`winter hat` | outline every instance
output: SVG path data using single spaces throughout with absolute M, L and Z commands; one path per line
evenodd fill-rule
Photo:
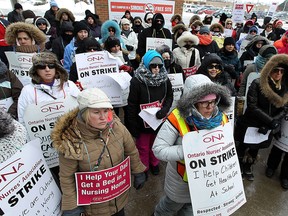
M 77 36 L 77 33 L 82 30 L 87 30 L 85 31 L 89 32 L 89 28 L 86 24 L 85 22 L 81 21 L 77 21 L 73 23 L 74 28 L 73 35 L 76 36 Z
M 269 58 L 278 53 L 276 48 L 272 45 L 264 45 L 260 48 L 259 53 L 263 58 Z
M 148 51 L 147 51 L 143 57 L 143 63 L 146 68 L 149 68 L 150 62 L 151 62 L 153 58 L 158 57 L 161 59 L 161 63 L 162 65 L 164 61 L 163 60 L 162 56 L 155 50 L 150 50 Z
M 154 57 L 150 62 L 149 65 L 154 64 L 163 64 L 163 63 L 162 59 L 158 57 Z
M 23 12 L 22 10 L 22 15 L 24 19 L 31 18 L 35 19 L 34 18 L 36 17 L 35 13 L 31 10 L 24 10 Z
M 248 20 L 245 22 L 245 26 L 249 25 L 253 26 L 251 25 L 255 25 L 254 24 L 253 20 Z
M 130 24 L 130 21 L 126 18 L 122 18 L 120 22 L 122 24 L 120 25 Z
M 209 30 L 208 26 L 204 26 L 200 27 L 199 33 L 202 34 L 206 33 L 209 34 L 210 34 L 210 30 Z
M 88 108 L 108 108 L 113 109 L 113 107 L 110 100 L 106 94 L 100 89 L 96 88 L 88 88 L 90 89 L 86 89 L 80 92 L 77 98 L 77 100 L 79 104 L 79 109 L 82 110 Z
M 19 3 L 15 3 L 14 5 L 14 9 L 23 9 L 22 5 Z
M 224 40 L 224 45 L 223 43 L 224 46 L 228 45 L 232 45 L 231 44 L 235 46 L 235 41 L 233 37 L 226 37 Z
M 256 31 L 257 35 L 258 34 L 258 30 L 257 26 L 254 25 L 250 27 L 248 32 L 250 33 L 252 31 Z
M 252 12 L 251 19 L 256 18 L 257 21 L 257 16 L 254 12 L 253 14 Z
M 32 78 L 32 82 L 37 84 L 41 83 L 41 79 L 37 73 L 37 65 L 50 64 L 55 64 L 56 73 L 55 74 L 55 79 L 59 79 L 63 82 L 68 80 L 68 74 L 67 72 L 62 66 L 59 62 L 56 55 L 54 53 L 50 52 L 41 52 L 33 55 L 32 60 L 33 66 L 30 68 L 29 73 L 30 77 Z
M 189 31 L 184 31 L 181 36 L 177 39 L 177 45 L 178 43 L 179 47 L 182 47 L 186 45 L 186 41 L 192 41 L 193 43 L 193 45 L 198 45 L 199 43 L 199 38 L 195 35 L 194 35 Z M 201 27 L 200 30 L 201 32 Z
M 55 0 L 51 0 L 50 3 L 50 7 L 58 7 L 58 5 Z
M 146 21 L 148 20 L 146 19 L 152 19 L 153 18 L 153 14 L 152 13 L 148 13 L 150 14 L 147 14 L 145 22 Z
M 74 28 L 71 22 L 65 21 L 63 21 L 61 25 L 61 28 L 60 28 L 62 32 L 70 31 L 73 32 Z
M 283 25 L 283 21 L 282 20 L 278 20 L 275 24 L 275 28 L 276 27 L 279 25 Z
M 214 100 L 218 97 L 217 96 L 215 93 L 210 93 L 212 94 L 209 94 L 199 99 L 197 102 L 202 102 L 207 101 Z
M 110 52 L 111 48 L 115 47 L 116 45 L 121 46 L 120 41 L 117 37 L 111 36 L 109 36 L 104 43 L 104 46 L 106 50 Z

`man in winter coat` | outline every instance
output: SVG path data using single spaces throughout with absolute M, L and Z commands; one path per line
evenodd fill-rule
M 50 9 L 45 12 L 44 17 L 45 18 L 47 19 L 53 29 L 54 27 L 56 31 L 56 19 L 55 19 L 57 11 L 59 10 L 58 4 L 53 0 L 51 0 L 50 3 Z
M 161 38 L 172 39 L 172 36 L 170 30 L 166 28 L 164 28 L 165 22 L 163 15 L 160 13 L 155 13 L 153 17 L 152 26 L 143 30 L 138 36 L 138 47 L 136 51 L 137 54 L 142 58 L 146 52 L 146 40 L 148 37 L 157 38 Z
M 24 22 L 24 19 L 22 15 L 23 8 L 21 4 L 19 3 L 15 3 L 14 6 L 14 10 L 8 13 L 8 20 L 10 23 L 19 22 Z

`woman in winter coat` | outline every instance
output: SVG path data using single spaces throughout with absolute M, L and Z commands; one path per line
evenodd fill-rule
M 218 83 L 222 85 L 227 87 L 230 91 L 230 95 L 235 96 L 236 96 L 236 91 L 233 85 L 232 84 L 230 75 L 225 70 L 224 65 L 222 60 L 217 54 L 213 53 L 209 54 L 207 54 L 204 58 L 201 65 L 197 71 L 197 74 L 202 74 L 206 76 L 213 82 Z
M 166 69 L 163 65 L 163 60 L 160 54 L 154 50 L 149 50 L 144 56 L 139 66 L 130 82 L 130 90 L 128 98 L 128 128 L 133 137 L 136 139 L 136 145 L 138 149 L 142 163 L 147 167 L 145 171 L 147 178 L 149 167 L 153 175 L 159 175 L 159 160 L 154 155 L 151 149 L 157 132 L 148 126 L 139 115 L 140 111 L 148 107 L 158 107 L 161 109 L 156 114 L 157 119 L 164 119 L 168 113 L 173 101 L 173 97 L 172 86 L 168 78 Z
M 4 162 L 10 158 L 11 157 L 26 144 L 27 140 L 27 132 L 24 126 L 14 119 L 12 117 L 9 113 L 4 112 L 0 109 L 0 120 L 1 118 L 0 125 L 0 164 Z
M 74 15 L 69 9 L 65 8 L 60 8 L 57 12 L 55 17 L 56 23 L 56 29 L 58 37 L 61 30 L 60 28 L 64 20 L 65 21 L 73 23 L 75 22 L 75 17 Z
M 178 47 L 177 40 L 182 34 L 183 32 L 188 31 L 187 27 L 183 24 L 179 24 L 175 25 L 172 29 L 172 41 L 173 39 L 172 45 L 172 49 L 176 49 L 174 48 Z
M 254 80 L 251 84 L 247 96 L 247 108 L 245 111 L 244 115 L 239 117 L 236 123 L 235 134 L 234 133 L 235 140 L 239 142 L 237 149 L 237 153 L 239 158 L 240 167 L 242 168 L 243 174 L 248 180 L 253 181 L 254 177 L 252 167 L 256 160 L 259 149 L 266 148 L 270 145 L 273 135 L 277 135 L 280 130 L 280 123 L 285 114 L 285 110 L 284 108 L 288 102 L 288 59 L 286 54 L 278 54 L 271 57 L 262 70 L 259 78 Z M 258 133 L 267 135 L 269 139 L 259 144 L 255 144 L 249 145 L 249 143 L 244 143 L 245 134 L 248 127 L 254 127 L 258 128 Z M 270 134 L 270 130 L 272 130 Z
M 272 41 L 276 41 L 277 38 L 275 33 L 273 31 L 273 25 L 272 23 L 268 23 L 268 25 L 267 23 L 264 29 L 260 34 L 261 36 L 265 37 L 269 40 Z
M 86 14 L 85 19 L 86 23 L 90 30 L 89 35 L 96 38 L 101 38 L 101 30 L 102 22 L 100 20 L 98 15 L 97 14 L 93 14 L 90 10 L 86 10 L 85 13 Z
M 237 36 L 236 30 L 233 29 L 233 20 L 231 18 L 227 18 L 225 22 L 225 24 L 224 29 L 228 29 L 232 31 L 231 33 L 232 34 L 228 36 L 232 37 L 235 41 L 236 39 L 236 34 Z M 225 35 L 226 37 L 229 35 Z
M 217 53 L 219 52 L 219 48 L 217 44 L 212 38 L 212 36 L 208 27 L 207 26 L 202 26 L 197 34 L 198 39 L 199 37 L 199 44 L 194 47 L 199 50 L 200 58 L 202 62 L 203 57 L 208 53 Z
M 228 122 L 227 116 L 223 113 L 230 107 L 230 96 L 226 88 L 217 83 L 213 83 L 208 77 L 200 74 L 196 74 L 187 78 L 184 85 L 184 91 L 182 96 L 178 102 L 177 106 L 169 115 L 160 129 L 154 142 L 152 150 L 157 158 L 167 162 L 164 188 L 165 194 L 156 206 L 154 214 L 155 216 L 166 215 L 193 215 L 189 188 L 187 180 L 187 176 L 183 170 L 183 166 L 184 154 L 182 144 L 182 138 L 185 134 L 187 132 L 195 130 L 212 129 L 220 125 Z M 182 128 L 180 122 L 185 122 Z
M 278 40 L 274 42 L 274 45 L 277 49 L 279 54 L 288 54 L 288 31 L 286 31 L 281 38 L 281 39 Z
M 53 146 L 59 151 L 60 181 L 62 192 L 62 203 L 61 208 L 63 211 L 63 216 L 80 215 L 83 213 L 88 216 L 124 215 L 124 208 L 128 201 L 128 191 L 108 201 L 97 204 L 93 204 L 82 206 L 77 206 L 77 194 L 79 191 L 76 185 L 75 173 L 80 172 L 107 171 L 121 163 L 126 157 L 130 156 L 131 170 L 134 175 L 134 187 L 137 189 L 143 188 L 145 181 L 145 174 L 143 173 L 145 166 L 141 163 L 137 149 L 131 135 L 126 128 L 117 117 L 113 116 L 112 105 L 108 97 L 102 90 L 95 88 L 82 90 L 77 99 L 80 107 L 71 111 L 63 116 L 58 120 L 52 133 Z M 97 179 L 94 183 L 97 184 Z
M 153 13 L 151 12 L 147 12 L 144 16 L 144 20 L 143 18 L 144 22 L 142 24 L 144 28 L 148 28 L 152 26 L 153 17 Z
M 135 33 L 136 33 L 136 34 L 138 38 L 138 34 L 142 32 L 144 28 L 142 24 L 142 20 L 141 17 L 137 16 L 135 17 L 134 18 L 132 24 L 132 28 Z
M 17 105 L 20 94 L 23 87 L 22 83 L 19 80 L 14 73 L 13 74 L 1 60 L 0 63 L 0 89 L 1 87 L 0 96 L 0 100 L 1 104 L 3 104 L 5 104 L 4 109 L 6 112 L 10 113 L 13 118 L 17 120 L 18 119 L 17 110 Z M 12 103 L 7 103 L 10 99 Z M 1 105 L 1 109 L 3 112 L 3 108 L 2 105 Z
M 178 47 L 173 50 L 173 54 L 175 59 L 175 63 L 179 65 L 183 68 L 184 72 L 186 78 L 194 73 L 196 73 L 197 69 L 200 67 L 201 63 L 200 54 L 199 56 L 199 51 L 195 48 L 194 47 L 198 45 L 199 41 L 198 37 L 194 35 L 190 32 L 186 31 L 182 33 L 182 34 L 177 40 Z

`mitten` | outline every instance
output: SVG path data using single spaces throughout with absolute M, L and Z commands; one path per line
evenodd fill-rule
M 75 83 L 79 90 L 82 91 L 83 89 L 83 87 L 80 81 L 76 81 Z
M 264 135 L 266 135 L 268 131 L 268 128 L 266 127 L 260 127 L 258 130 L 258 132 Z
M 156 117 L 158 119 L 163 119 L 166 115 L 166 113 L 162 111 L 162 110 L 161 108 L 158 112 L 157 110 Z
M 134 176 L 134 183 L 133 185 L 136 190 L 141 189 L 143 187 L 146 180 L 146 177 L 144 172 L 136 174 Z
M 133 51 L 134 47 L 130 45 L 126 45 L 127 50 L 129 51 Z

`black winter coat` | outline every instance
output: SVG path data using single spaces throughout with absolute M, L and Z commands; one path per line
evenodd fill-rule
M 127 105 L 128 112 L 128 129 L 130 133 L 131 133 L 133 137 L 139 137 L 140 133 L 151 133 L 155 134 L 158 133 L 151 128 L 145 128 L 144 125 L 143 119 L 138 115 L 141 111 L 140 106 L 141 104 L 145 104 L 157 101 L 162 102 L 163 99 L 162 107 L 161 111 L 166 115 L 167 115 L 172 104 L 173 100 L 173 94 L 172 87 L 171 83 L 169 79 L 165 82 L 158 86 L 148 86 L 144 83 L 135 77 L 132 77 L 130 84 L 130 90 L 128 100 L 128 107 Z
M 45 12 L 44 18 L 46 18 L 49 22 L 51 26 L 51 27 L 55 27 L 56 29 L 56 23 L 54 11 L 50 8 L 50 9 Z
M 200 56 L 201 60 L 203 60 L 203 56 L 204 58 L 205 54 L 210 53 L 218 53 L 220 49 L 219 48 L 216 42 L 213 40 L 209 45 L 205 45 L 199 44 L 194 47 L 197 48 L 199 51 Z

